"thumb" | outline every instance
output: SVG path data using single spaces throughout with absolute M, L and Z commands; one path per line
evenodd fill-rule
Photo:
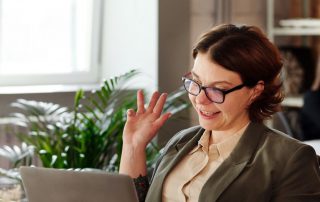
M 127 119 L 129 119 L 135 116 L 136 114 L 134 110 L 132 109 L 128 109 L 127 112 Z

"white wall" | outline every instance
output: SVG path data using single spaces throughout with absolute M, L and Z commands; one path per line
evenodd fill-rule
M 151 90 L 157 89 L 158 79 L 158 0 L 105 0 L 104 33 L 102 43 L 102 79 L 109 78 L 126 72 L 132 69 L 139 69 L 142 73 L 142 79 L 135 80 L 139 83 L 139 87 L 147 87 Z

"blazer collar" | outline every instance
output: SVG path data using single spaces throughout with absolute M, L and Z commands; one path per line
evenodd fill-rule
M 265 132 L 267 128 L 263 124 L 251 122 L 240 139 L 238 143 L 230 155 L 219 167 L 208 180 L 201 191 L 199 198 L 199 201 L 216 201 L 220 196 L 227 188 L 240 174 L 252 158 L 256 151 L 260 141 Z
M 157 172 L 153 179 L 146 197 L 146 202 L 153 202 L 157 201 L 160 202 L 162 201 L 162 191 L 164 179 L 177 163 L 195 147 L 198 143 L 198 141 L 202 135 L 204 131 L 205 130 L 201 128 L 195 133 L 191 133 L 187 134 L 180 139 L 177 143 L 171 146 L 165 154 L 165 155 L 162 159 L 157 169 Z
M 266 128 L 263 124 L 255 123 L 251 122 L 240 139 L 234 150 L 231 153 L 229 157 L 225 160 L 208 180 L 202 189 L 199 197 L 199 201 L 216 201 L 223 192 L 240 174 L 247 164 L 255 152 L 262 135 Z M 146 201 L 162 201 L 162 188 L 165 178 L 175 165 L 197 145 L 198 141 L 205 130 L 201 128 L 196 134 L 194 133 L 187 134 L 184 138 L 168 150 L 166 154 L 159 165 L 157 174 L 155 176 L 148 192 Z

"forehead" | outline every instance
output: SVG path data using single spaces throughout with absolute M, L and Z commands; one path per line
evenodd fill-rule
M 199 53 L 195 59 L 194 64 L 192 71 L 194 76 L 198 77 L 199 80 L 204 84 L 209 84 L 217 82 L 225 82 L 233 84 L 237 84 L 241 82 L 241 78 L 239 74 L 236 72 L 231 71 L 216 63 L 212 61 L 207 53 Z

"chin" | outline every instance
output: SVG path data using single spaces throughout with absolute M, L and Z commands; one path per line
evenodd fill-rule
M 216 130 L 218 127 L 216 123 L 217 122 L 212 122 L 204 120 L 199 120 L 199 123 L 201 127 L 207 130 Z

